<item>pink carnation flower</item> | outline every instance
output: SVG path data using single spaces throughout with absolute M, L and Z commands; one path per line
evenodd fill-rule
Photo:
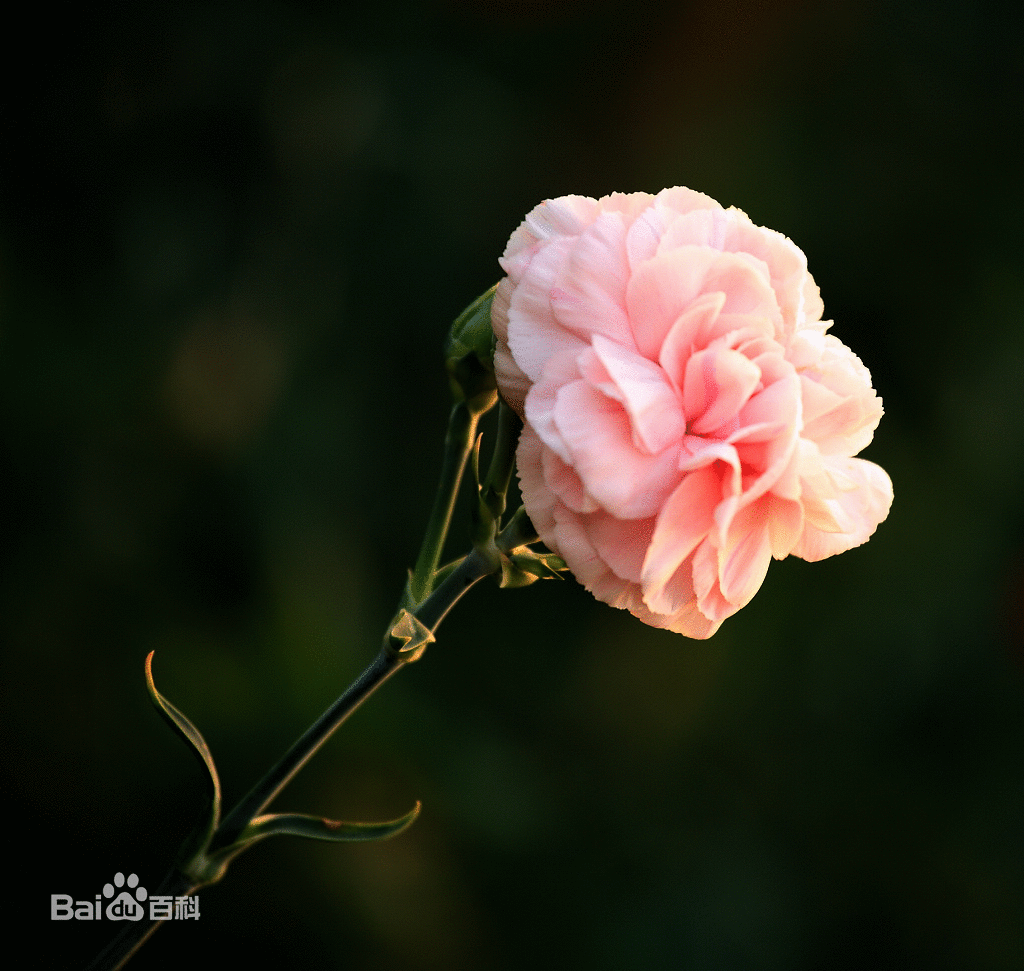
M 793 554 L 812 562 L 864 543 L 891 508 L 892 482 L 878 465 L 853 457 L 869 443 L 883 410 L 866 368 L 821 320 L 823 305 L 802 251 L 784 236 L 753 224 L 745 214 L 683 187 L 658 193 L 615 194 L 598 200 L 571 195 L 539 204 L 512 235 L 500 263 L 506 274 L 494 297 L 495 365 L 500 392 L 525 421 L 516 457 L 525 507 L 541 538 L 598 599 L 629 611 L 647 624 L 704 639 L 751 599 L 763 582 L 770 560 Z

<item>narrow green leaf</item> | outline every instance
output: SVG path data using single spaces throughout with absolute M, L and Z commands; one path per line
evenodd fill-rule
M 145 661 L 146 682 L 150 697 L 161 715 L 170 726 L 188 745 L 190 749 L 205 769 L 208 793 L 211 805 L 211 816 L 206 833 L 211 836 L 219 822 L 221 809 L 221 791 L 219 778 L 213 758 L 208 746 L 200 732 L 185 715 L 159 693 L 155 686 L 152 674 L 152 660 L 155 652 L 150 652 Z
M 239 837 L 238 844 L 249 843 L 274 835 L 291 835 L 311 839 L 334 842 L 367 841 L 381 840 L 397 835 L 413 823 L 420 813 L 421 805 L 418 801 L 410 812 L 396 820 L 376 823 L 364 823 L 342 822 L 304 814 L 270 814 L 255 818 Z

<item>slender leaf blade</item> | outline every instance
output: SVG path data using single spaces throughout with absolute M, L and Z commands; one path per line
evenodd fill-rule
M 176 734 L 184 740 L 205 770 L 208 794 L 211 804 L 211 821 L 209 825 L 210 836 L 220 821 L 221 803 L 221 790 L 219 778 L 212 754 L 203 736 L 191 721 L 156 689 L 152 673 L 152 660 L 155 652 L 150 652 L 145 661 L 145 668 L 147 688 L 151 698 L 158 711 Z
M 274 835 L 291 835 L 309 839 L 333 842 L 374 841 L 390 838 L 402 832 L 415 821 L 421 811 L 421 803 L 417 802 L 411 811 L 398 819 L 377 823 L 343 822 L 305 814 L 269 814 L 255 818 L 239 837 L 238 843 L 249 843 Z

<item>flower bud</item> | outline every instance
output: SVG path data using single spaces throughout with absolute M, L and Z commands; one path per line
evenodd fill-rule
M 491 305 L 496 287 L 492 287 L 468 306 L 452 325 L 446 342 L 445 363 L 453 396 L 458 401 L 465 401 L 470 410 L 480 414 L 493 407 L 497 400 L 497 388 L 493 365 L 494 339 L 491 321 Z

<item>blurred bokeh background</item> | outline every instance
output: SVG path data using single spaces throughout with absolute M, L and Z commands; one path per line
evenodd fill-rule
M 273 840 L 235 863 L 224 883 L 200 892 L 201 920 L 166 926 L 131 965 L 143 969 L 228 966 L 413 971 L 480 969 L 1018 969 L 1024 966 L 1024 406 L 1022 10 L 986 0 L 645 2 L 298 3 L 139 4 L 27 12 L 30 28 L 10 33 L 0 158 L 0 700 L 10 948 L 22 932 L 39 952 L 18 967 L 76 968 L 94 953 L 112 926 L 47 920 L 51 892 L 89 900 L 120 870 L 153 889 L 203 804 L 198 766 L 148 705 L 142 659 L 154 649 L 157 685 L 205 731 L 232 803 L 370 659 L 412 562 L 433 494 L 448 403 L 439 350 L 449 321 L 500 276 L 496 259 L 525 213 L 544 197 L 690 185 L 791 236 L 806 252 L 838 335 L 867 362 L 888 411 L 868 452 L 895 480 L 894 511 L 869 544 L 829 562 L 774 564 L 759 596 L 707 643 L 653 630 L 593 600 L 570 580 L 509 592 L 481 586 L 445 623 L 439 643 L 365 707 L 274 806 L 353 819 L 392 819 L 423 799 L 422 819 L 388 844 L 332 846 Z

